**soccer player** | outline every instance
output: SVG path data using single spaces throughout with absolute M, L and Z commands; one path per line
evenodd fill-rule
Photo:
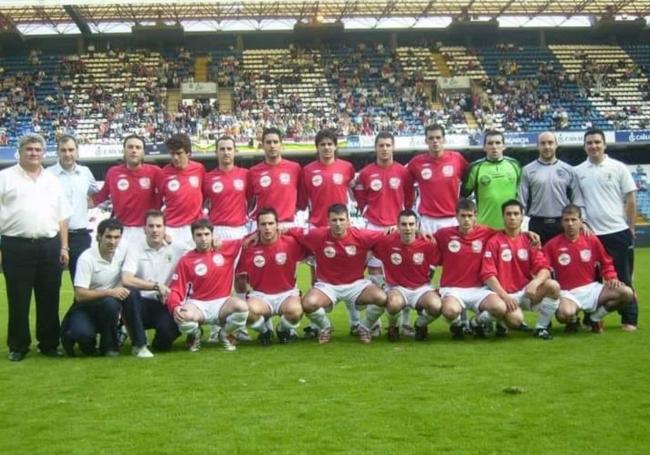
M 283 345 L 289 342 L 299 323 L 303 314 L 299 291 L 296 286 L 296 273 L 297 263 L 305 257 L 306 251 L 292 236 L 279 234 L 276 210 L 269 208 L 263 208 L 258 212 L 257 219 L 258 243 L 244 246 L 236 273 L 245 274 L 251 287 L 247 300 L 249 311 L 248 322 L 252 328 L 260 333 L 260 342 L 264 345 L 271 344 L 273 327 L 271 321 L 272 316 L 280 315 L 280 322 L 276 332 L 279 340 Z
M 370 329 L 383 313 L 386 302 L 386 294 L 369 280 L 364 278 L 364 272 L 367 255 L 370 250 L 385 233 L 349 227 L 350 222 L 346 205 L 334 204 L 328 210 L 329 228 L 314 228 L 306 232 L 298 228 L 287 231 L 314 255 L 316 263 L 317 281 L 302 299 L 303 310 L 319 331 L 319 343 L 328 343 L 331 339 L 331 324 L 325 312 L 325 308 L 331 308 L 341 299 L 358 306 L 367 306 L 366 320 L 361 322 L 357 330 L 358 338 L 364 343 L 369 343 L 371 339 Z
M 171 238 L 172 242 L 177 243 L 189 249 L 194 247 L 190 225 L 202 216 L 203 196 L 203 182 L 205 175 L 205 167 L 200 163 L 190 160 L 192 144 L 190 138 L 185 134 L 175 134 L 165 142 L 169 154 L 171 158 L 171 162 L 163 168 L 158 187 L 163 203 L 167 226 L 166 231 Z
M 469 197 L 473 192 L 477 205 L 478 223 L 497 229 L 502 229 L 504 225 L 504 220 L 501 213 L 501 207 L 504 202 L 510 199 L 516 198 L 521 172 L 521 167 L 517 160 L 503 155 L 505 144 L 503 133 L 496 131 L 487 131 L 484 136 L 483 148 L 487 157 L 476 161 L 471 164 L 464 179 L 461 192 L 463 197 Z
M 463 312 L 468 309 L 474 312 L 476 316 L 473 321 L 474 331 L 479 337 L 485 337 L 493 319 L 501 321 L 506 313 L 506 306 L 496 293 L 485 286 L 481 278 L 481 269 L 484 247 L 495 232 L 492 228 L 477 224 L 476 209 L 475 203 L 468 199 L 462 199 L 457 203 L 456 214 L 458 225 L 440 229 L 434 234 L 440 255 L 440 263 L 443 268 L 439 291 L 442 298 L 442 315 L 449 324 L 453 338 L 459 340 L 464 338 L 464 330 L 462 318 Z M 502 324 L 497 323 L 497 336 L 504 336 L 506 332 Z
M 586 219 L 592 231 L 596 234 L 608 253 L 612 258 L 619 278 L 628 286 L 632 287 L 636 209 L 635 191 L 636 186 L 630 172 L 623 163 L 611 158 L 605 153 L 606 149 L 605 134 L 600 130 L 594 129 L 586 132 L 584 136 L 584 148 L 588 159 L 576 168 L 585 203 Z M 638 321 L 638 305 L 635 297 L 632 302 L 619 310 L 623 331 L 636 331 Z
M 507 311 L 504 318 L 507 325 L 513 328 L 520 327 L 524 322 L 522 309 L 534 311 L 539 313 L 534 333 L 539 339 L 552 339 L 549 323 L 559 304 L 560 285 L 550 278 L 550 266 L 541 249 L 532 246 L 530 238 L 520 231 L 524 214 L 522 205 L 516 198 L 503 202 L 502 209 L 505 229 L 493 235 L 486 244 L 480 274 L 482 279 L 505 303 Z
M 155 329 L 156 333 L 151 345 L 154 351 L 170 351 L 173 341 L 180 335 L 176 324 L 164 304 L 169 292 L 168 286 L 173 272 L 178 262 L 187 250 L 176 243 L 165 243 L 165 216 L 161 211 L 151 210 L 146 214 L 145 228 L 145 240 L 140 244 L 131 244 L 122 267 L 122 282 L 131 292 L 132 298 L 125 302 L 123 310 L 124 320 L 133 341 L 133 355 L 140 358 L 154 357 L 147 345 L 145 329 Z
M 282 143 L 281 132 L 276 128 L 265 128 L 262 133 L 262 144 L 264 151 L 264 161 L 250 168 L 248 175 L 248 183 L 247 190 L 249 199 L 254 199 L 254 210 L 250 216 L 254 219 L 261 208 L 272 207 L 276 210 L 278 217 L 281 226 L 293 226 L 295 214 L 298 204 L 298 196 L 300 185 L 301 169 L 299 164 L 282 158 Z
M 593 333 L 599 333 L 603 331 L 602 318 L 610 312 L 622 307 L 632 301 L 634 296 L 633 290 L 617 279 L 617 275 L 611 258 L 595 235 L 588 235 L 582 232 L 582 214 L 579 206 L 571 204 L 563 208 L 561 221 L 564 232 L 554 238 L 545 245 L 544 250 L 550 262 L 562 290 L 559 307 L 556 316 L 559 322 L 566 324 L 565 332 L 577 332 L 577 313 L 581 310 L 588 314 Z M 598 268 L 604 283 L 594 282 Z
M 421 236 L 418 230 L 418 221 L 416 213 L 410 209 L 405 209 L 398 215 L 397 231 L 380 239 L 372 249 L 376 257 L 382 261 L 386 276 L 387 290 L 387 299 L 386 310 L 389 322 L 388 333 L 388 341 L 397 341 L 399 337 L 398 323 L 401 310 L 407 306 L 418 310 L 420 314 L 415 323 L 415 339 L 422 341 L 427 338 L 428 325 L 440 315 L 441 309 L 441 303 L 440 298 L 430 284 L 431 271 L 438 262 L 439 254 L 436 243 Z
M 242 244 L 242 240 L 225 240 L 218 250 L 213 250 L 213 226 L 208 219 L 200 219 L 192 223 L 191 230 L 196 248 L 181 258 L 171 279 L 166 305 L 178 325 L 180 332 L 188 335 L 187 345 L 189 350 L 193 352 L 200 350 L 202 331 L 200 325 L 205 323 L 222 325 L 221 340 L 225 351 L 236 351 L 234 332 L 245 326 L 248 315 L 247 303 L 238 297 L 231 296 L 236 261 L 239 256 Z
M 125 226 L 120 244 L 124 249 L 131 240 L 138 242 L 144 239 L 143 224 L 147 210 L 160 208 L 160 199 L 156 190 L 161 172 L 159 167 L 143 163 L 145 142 L 142 137 L 133 134 L 126 137 L 123 142 L 124 154 L 124 163 L 111 167 L 106 174 L 104 184 L 100 191 L 92 196 L 92 202 L 97 205 L 109 199 L 112 201 L 114 216 Z
M 562 233 L 561 218 L 562 208 L 571 203 L 583 206 L 582 193 L 575 170 L 572 166 L 556 158 L 557 142 L 554 132 L 542 132 L 538 137 L 538 159 L 528 164 L 523 168 L 518 191 L 518 199 L 524 205 L 524 209 L 530 217 L 529 230 L 539 234 L 543 244 L 558 234 Z
M 121 271 L 124 260 L 125 249 L 119 248 L 123 227 L 118 220 L 111 218 L 99 223 L 97 230 L 97 245 L 86 250 L 79 258 L 74 283 L 74 303 L 68 311 L 62 323 L 61 334 L 62 345 L 69 356 L 75 356 L 74 345 L 78 343 L 80 350 L 87 355 L 97 354 L 96 339 L 98 332 L 100 336 L 99 347 L 100 356 L 114 357 L 119 355 L 118 338 L 118 324 L 122 304 L 132 297 L 130 291 L 121 284 Z

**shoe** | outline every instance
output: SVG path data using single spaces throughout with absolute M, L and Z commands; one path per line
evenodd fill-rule
M 475 317 L 470 320 L 470 326 L 475 336 L 479 338 L 484 339 L 488 337 L 488 333 L 491 332 L 491 327 L 486 326 L 486 325 L 479 322 Z
M 464 335 L 473 335 L 474 333 L 471 325 L 469 320 L 463 320 L 460 324 L 463 330 Z
M 64 354 L 57 349 L 50 349 L 40 350 L 39 348 L 39 352 L 43 355 L 47 357 L 54 358 L 60 358 L 64 356 Z
M 320 331 L 318 337 L 318 343 L 321 344 L 325 344 L 330 342 L 331 340 L 331 334 L 332 330 L 330 326 L 321 330 Z
M 234 333 L 226 334 L 225 330 L 221 330 L 221 340 L 222 346 L 225 351 L 230 352 L 236 351 L 236 347 L 237 341 L 236 335 Z
M 382 328 L 381 323 L 382 322 L 378 321 L 371 327 L 370 332 L 371 337 L 379 337 L 381 336 Z
M 409 337 L 414 337 L 416 333 L 416 329 L 412 326 L 409 324 L 402 324 L 401 327 L 401 331 L 402 335 Z
M 577 321 L 573 321 L 566 323 L 566 324 L 564 328 L 564 333 L 577 333 L 579 329 Z
M 269 330 L 259 334 L 258 340 L 262 346 L 270 346 L 272 343 L 272 336 L 273 332 Z
M 509 330 L 507 326 L 503 321 L 499 321 L 496 325 L 495 333 L 495 337 L 503 338 L 508 336 L 509 332 Z
M 414 337 L 416 341 L 426 341 L 428 338 L 428 327 L 427 325 L 421 326 L 415 325 L 414 329 L 415 329 Z
M 516 329 L 522 332 L 530 332 L 534 330 L 530 328 L 526 322 L 524 322 Z
M 310 326 L 308 326 L 303 329 L 303 339 L 311 339 L 316 338 L 319 336 L 319 332 L 317 328 Z
M 74 341 L 71 340 L 67 338 L 62 337 L 61 343 L 64 350 L 67 356 L 71 357 L 75 357 L 74 345 Z
M 452 334 L 452 339 L 455 340 L 463 340 L 464 338 L 464 327 L 461 325 L 451 325 L 450 327 L 450 331 Z
M 245 328 L 243 328 L 238 330 L 233 334 L 235 338 L 238 342 L 249 342 L 253 340 L 252 338 Z
M 589 313 L 585 313 L 582 320 L 582 325 L 587 328 L 590 329 L 591 329 L 593 321 L 591 320 L 590 315 Z
M 11 351 L 10 351 L 8 355 L 8 360 L 14 362 L 18 362 L 23 360 L 26 356 L 27 352 Z
M 604 328 L 602 320 L 598 321 L 591 321 L 591 332 L 594 333 L 600 334 L 604 332 Z
M 185 344 L 190 352 L 198 352 L 201 347 L 201 338 L 203 334 L 203 329 L 199 326 L 198 330 L 193 333 L 187 335 Z
M 126 327 L 123 323 L 118 329 L 117 342 L 118 340 L 118 347 L 121 347 L 125 343 L 128 338 L 128 332 Z
M 138 358 L 153 358 L 154 354 L 150 351 L 146 345 L 143 346 L 138 348 L 139 347 L 133 347 L 132 350 L 132 355 L 133 355 Z
M 629 332 L 633 332 L 637 330 L 637 326 L 633 324 L 622 324 L 621 329 L 624 331 Z
M 363 325 L 359 325 L 357 332 L 358 334 L 359 339 L 362 343 L 366 344 L 370 343 L 372 338 L 371 337 L 370 331 Z
M 276 335 L 280 344 L 287 344 L 291 341 L 295 340 L 296 339 L 296 335 L 290 331 L 284 331 L 276 330 Z
M 349 334 L 352 336 L 357 336 L 358 334 L 358 330 L 360 325 L 361 324 L 357 323 L 352 325 L 351 324 Z
M 221 327 L 217 325 L 212 325 L 211 328 L 210 334 L 207 341 L 210 344 L 218 344 L 220 341 L 219 336 L 221 329 Z
M 549 328 L 536 328 L 534 332 L 534 337 L 546 340 L 548 340 L 552 339 L 552 337 L 551 332 L 547 329 Z
M 389 326 L 388 329 L 387 333 L 388 341 L 392 342 L 396 342 L 399 341 L 400 337 L 399 329 L 395 326 Z
M 108 349 L 110 350 L 106 350 L 103 354 L 104 357 L 114 358 L 119 356 L 119 351 Z

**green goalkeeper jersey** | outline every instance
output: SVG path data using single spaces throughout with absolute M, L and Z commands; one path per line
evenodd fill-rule
M 504 228 L 501 206 L 507 200 L 516 198 L 518 186 L 521 174 L 521 167 L 518 161 L 509 157 L 504 157 L 497 161 L 490 161 L 484 158 L 473 162 L 466 173 L 462 187 L 462 196 L 467 197 L 474 193 L 477 205 L 478 223 L 497 229 Z

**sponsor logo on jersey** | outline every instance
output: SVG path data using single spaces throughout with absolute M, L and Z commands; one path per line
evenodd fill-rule
M 558 256 L 558 263 L 563 266 L 567 266 L 571 262 L 571 258 L 569 254 L 565 253 L 563 253 Z
M 218 180 L 214 182 L 212 186 L 212 190 L 214 193 L 218 193 L 222 192 L 224 188 L 224 184 L 220 181 Z
M 141 177 L 139 180 L 139 184 L 142 189 L 150 189 L 151 185 L 151 181 L 149 177 Z
M 460 251 L 461 247 L 461 243 L 457 240 L 450 240 L 448 244 L 448 250 L 453 253 L 457 253 Z
M 265 188 L 269 187 L 271 184 L 271 177 L 267 175 L 263 175 L 262 177 L 261 175 L 259 182 L 262 187 Z
M 520 260 L 524 261 L 528 260 L 528 250 L 523 248 L 519 248 L 517 252 L 517 256 Z
M 233 181 L 233 185 L 236 190 L 241 191 L 244 189 L 245 183 L 244 185 L 244 180 L 240 179 L 234 179 Z
M 214 255 L 212 259 L 214 264 L 217 266 L 223 266 L 225 262 L 223 255 L 222 255 L 218 253 Z
M 199 182 L 200 184 L 199 178 L 196 176 L 190 176 L 189 178 L 189 182 L 192 187 L 197 188 L 199 187 Z
M 289 185 L 291 181 L 291 177 L 289 173 L 280 173 L 279 178 L 280 183 L 283 185 Z
M 580 251 L 580 257 L 583 262 L 588 262 L 591 260 L 592 254 L 590 249 L 584 249 Z
M 337 185 L 341 185 L 342 184 L 344 180 L 344 176 L 340 173 L 333 173 L 332 178 L 333 182 Z
M 207 272 L 208 269 L 206 264 L 200 263 L 198 264 L 196 264 L 194 268 L 194 271 L 197 276 L 204 276 Z
M 178 180 L 174 179 L 167 181 L 167 186 L 168 190 L 173 192 L 177 191 L 180 187 L 180 183 Z
M 450 177 L 454 175 L 454 167 L 451 165 L 446 165 L 442 167 L 442 172 L 443 176 L 448 177 Z
M 126 191 L 129 187 L 129 182 L 127 179 L 123 178 L 124 179 L 119 179 L 117 182 L 117 188 L 121 191 Z
M 419 265 L 423 264 L 424 260 L 424 254 L 421 252 L 418 252 L 414 253 L 412 258 L 413 262 L 415 265 Z
M 311 181 L 312 181 L 312 185 L 316 187 L 320 186 L 323 182 L 323 178 L 322 175 L 313 175 Z
M 390 260 L 392 264 L 396 265 L 400 265 L 402 262 L 402 256 L 398 253 L 392 253 L 390 256 Z
M 279 252 L 275 254 L 275 260 L 276 264 L 280 265 L 284 265 L 285 264 L 287 260 L 287 256 L 286 252 Z
M 394 189 L 398 189 L 400 187 L 401 179 L 398 177 L 391 177 L 389 180 L 389 184 L 390 188 Z
M 383 185 L 381 180 L 377 179 L 373 179 L 370 183 L 370 188 L 374 191 L 379 191 L 382 189 Z
M 472 252 L 476 253 L 480 253 L 483 247 L 483 244 L 481 240 L 473 240 L 471 244 L 471 248 Z
M 500 253 L 501 260 L 505 262 L 509 262 L 512 261 L 512 253 L 511 249 L 507 248 L 506 248 L 502 250 L 501 251 L 501 255 Z
M 260 255 L 256 255 L 253 259 L 253 263 L 256 267 L 261 268 L 265 265 L 266 262 L 264 256 Z
M 432 177 L 432 170 L 429 168 L 423 168 L 420 173 L 423 180 L 430 180 Z
M 323 253 L 327 258 L 334 258 L 336 254 L 336 251 L 334 247 L 328 246 L 324 248 Z
M 345 250 L 348 255 L 348 256 L 352 256 L 356 255 L 357 251 L 356 246 L 352 245 L 347 245 L 346 247 L 345 245 Z

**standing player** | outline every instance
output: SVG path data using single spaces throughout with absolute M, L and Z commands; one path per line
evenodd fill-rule
M 464 179 L 461 192 L 463 197 L 468 197 L 474 193 L 478 211 L 478 223 L 500 230 L 504 227 L 501 207 L 504 202 L 510 199 L 516 198 L 521 172 L 521 167 L 517 160 L 503 155 L 505 144 L 503 133 L 496 131 L 487 131 L 484 136 L 483 148 L 486 154 L 486 158 L 475 161 L 471 164 Z
M 329 228 L 315 228 L 305 232 L 297 227 L 288 232 L 314 255 L 316 263 L 317 281 L 302 299 L 303 309 L 310 320 L 319 330 L 319 343 L 328 343 L 331 338 L 331 324 L 324 310 L 332 307 L 341 299 L 354 305 L 367 307 L 366 319 L 358 327 L 357 333 L 362 343 L 369 343 L 371 339 L 370 329 L 383 313 L 386 302 L 386 294 L 363 275 L 368 252 L 385 233 L 350 227 L 347 208 L 341 204 L 334 204 L 328 210 Z
M 612 260 L 596 236 L 582 233 L 582 217 L 580 207 L 572 204 L 563 208 L 561 221 L 564 232 L 554 238 L 545 245 L 544 250 L 550 262 L 562 290 L 557 316 L 559 322 L 566 324 L 565 331 L 572 332 L 577 331 L 577 314 L 580 309 L 588 314 L 592 327 L 592 331 L 598 333 L 602 332 L 602 318 L 610 312 L 631 302 L 634 296 L 633 290 L 618 280 Z M 593 281 L 599 268 L 604 284 Z
M 188 335 L 187 345 L 190 351 L 195 352 L 200 349 L 202 331 L 200 325 L 205 323 L 222 325 L 221 338 L 224 349 L 228 351 L 236 351 L 234 332 L 245 326 L 248 315 L 248 309 L 246 302 L 237 297 L 231 296 L 234 277 L 234 268 L 240 253 L 242 240 L 224 241 L 221 247 L 216 251 L 212 249 L 213 225 L 206 219 L 200 219 L 192 223 L 191 230 L 196 248 L 181 258 L 171 279 L 166 305 L 179 327 L 180 332 Z
M 165 142 L 171 159 L 170 163 L 163 168 L 158 186 L 158 190 L 162 198 L 167 225 L 167 231 L 173 242 L 179 244 L 188 249 L 194 248 L 190 225 L 202 216 L 203 194 L 202 190 L 205 173 L 205 167 L 200 163 L 190 160 L 192 144 L 189 136 L 182 134 L 175 134 Z
M 605 134 L 600 130 L 588 130 L 584 136 L 584 149 L 588 156 L 587 160 L 576 168 L 585 203 L 587 222 L 612 258 L 619 277 L 627 285 L 632 287 L 632 280 L 634 260 L 634 243 L 636 211 L 636 203 L 635 196 L 636 186 L 630 173 L 623 163 L 611 158 L 606 153 Z M 635 296 L 632 302 L 619 310 L 623 331 L 636 331 L 638 321 L 638 304 Z
M 579 186 L 576 172 L 572 166 L 556 158 L 557 140 L 553 132 L 543 132 L 538 137 L 538 159 L 526 165 L 523 169 L 519 189 L 518 199 L 523 204 L 525 212 L 530 216 L 529 229 L 539 234 L 543 244 L 558 234 L 562 233 L 561 214 L 563 207 L 571 203 L 583 205 L 582 191 Z
M 438 263 L 439 255 L 437 244 L 419 235 L 417 215 L 413 210 L 407 209 L 399 213 L 397 226 L 398 232 L 385 236 L 374 246 L 372 250 L 376 257 L 382 261 L 386 277 L 387 289 L 387 300 L 386 309 L 389 321 L 388 334 L 389 341 L 397 341 L 399 337 L 398 321 L 401 310 L 408 306 L 417 310 L 421 313 L 415 323 L 415 338 L 422 341 L 427 338 L 428 325 L 440 315 L 441 307 L 440 298 L 430 284 L 430 277 L 433 267 Z
M 289 342 L 299 323 L 302 316 L 302 309 L 299 291 L 296 286 L 296 273 L 297 263 L 305 257 L 306 252 L 293 236 L 279 234 L 276 211 L 267 207 L 259 211 L 257 217 L 258 243 L 249 245 L 243 248 L 237 271 L 247 277 L 252 289 L 248 294 L 249 323 L 253 329 L 260 333 L 260 342 L 264 345 L 271 345 L 272 331 L 271 316 L 280 315 L 280 321 L 277 331 L 278 340 L 284 344 Z
M 550 278 L 550 266 L 541 249 L 533 247 L 530 238 L 521 232 L 524 213 L 522 203 L 513 199 L 503 203 L 502 209 L 505 226 L 504 230 L 493 235 L 486 245 L 481 270 L 481 278 L 505 303 L 507 311 L 504 320 L 512 328 L 520 327 L 524 321 L 522 309 L 534 311 L 539 313 L 534 335 L 542 339 L 552 339 L 549 324 L 558 306 L 560 289 L 558 283 Z
M 111 167 L 106 174 L 104 184 L 100 191 L 91 198 L 95 206 L 110 198 L 113 206 L 114 216 L 124 225 L 124 231 L 120 244 L 123 249 L 132 241 L 138 242 L 144 240 L 143 224 L 147 210 L 160 208 L 160 199 L 156 190 L 161 171 L 159 167 L 143 163 L 145 142 L 143 138 L 134 134 L 126 137 L 123 142 L 124 154 L 124 163 Z

